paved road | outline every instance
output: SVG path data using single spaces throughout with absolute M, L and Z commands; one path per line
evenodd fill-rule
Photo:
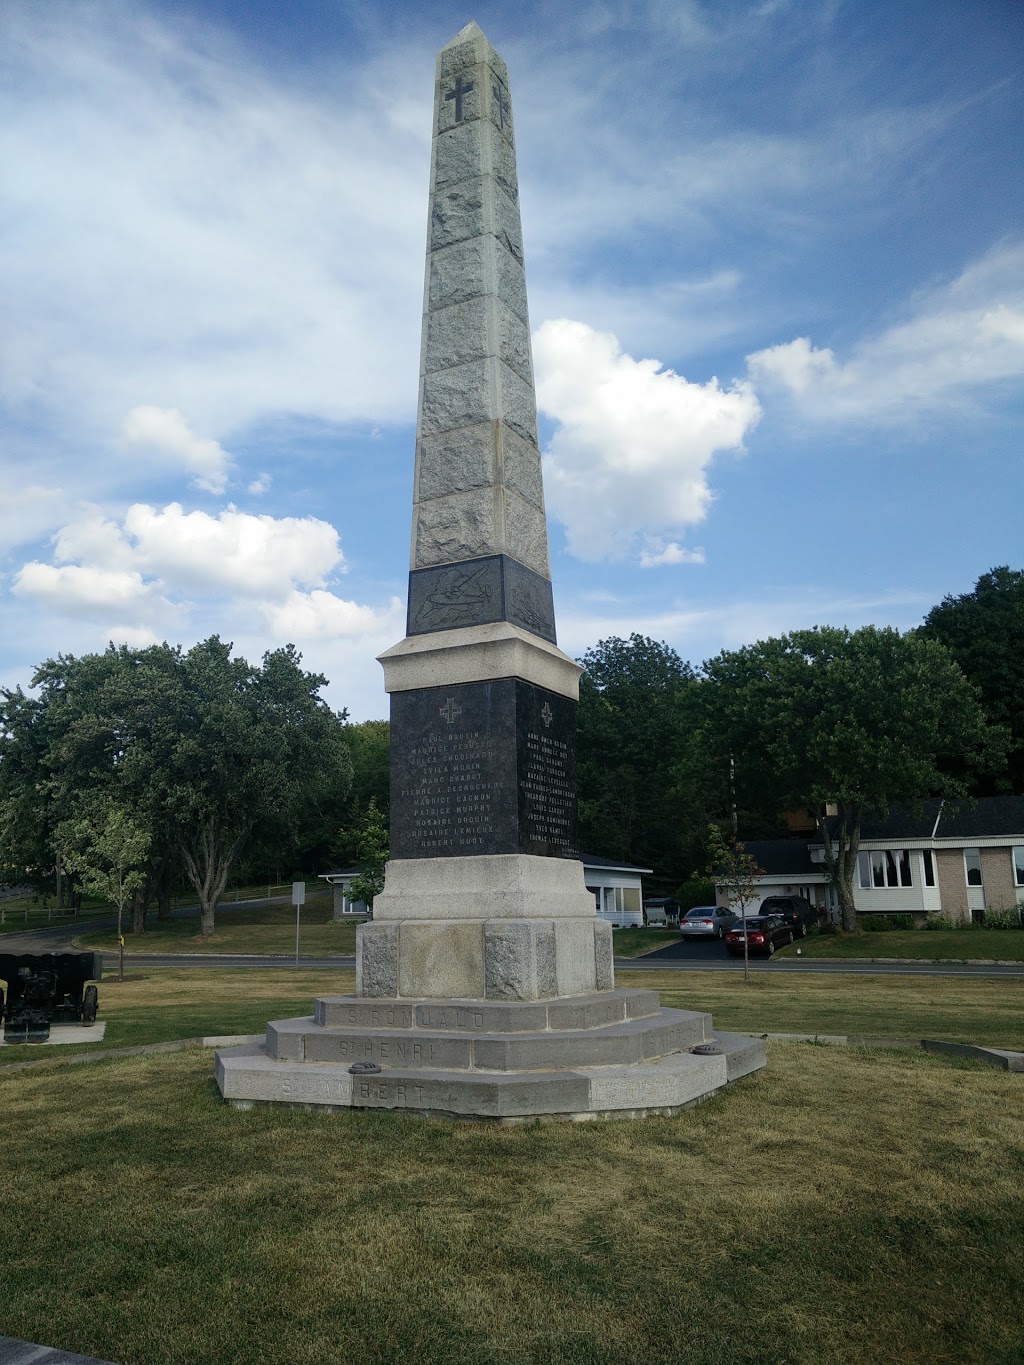
M 860 960 L 777 958 L 770 960 L 751 958 L 750 969 L 756 972 L 930 976 L 951 977 L 1024 978 L 1024 963 L 991 963 L 875 962 Z M 616 970 L 647 971 L 743 971 L 743 959 L 731 957 L 721 942 L 690 941 L 674 944 L 638 959 L 615 959 Z M 220 968 L 295 968 L 294 956 L 267 957 L 257 956 L 142 954 L 126 954 L 126 970 L 163 967 Z M 53 951 L 69 946 L 73 938 L 99 923 L 36 930 L 24 935 L 0 935 L 0 952 L 30 952 Z M 301 969 L 355 969 L 355 956 L 300 957 Z M 105 954 L 104 967 L 107 974 L 117 970 L 117 954 Z

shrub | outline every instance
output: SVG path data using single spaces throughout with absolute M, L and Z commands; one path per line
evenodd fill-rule
M 681 918 L 688 910 L 698 906 L 714 905 L 716 901 L 715 883 L 697 878 L 692 878 L 682 884 L 674 894 L 679 903 Z
M 1021 907 L 1006 909 L 1000 908 L 986 909 L 984 917 L 984 927 L 997 930 L 1018 929 L 1023 928 Z
M 907 914 L 893 914 L 889 915 L 871 914 L 866 914 L 858 917 L 860 927 L 867 932 L 878 932 L 914 929 L 915 925 L 914 916 Z

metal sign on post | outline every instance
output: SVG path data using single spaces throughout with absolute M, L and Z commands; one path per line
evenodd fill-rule
M 296 933 L 295 966 L 299 967 L 300 943 L 300 911 L 305 899 L 305 881 L 294 881 L 292 885 L 292 902 L 296 908 Z

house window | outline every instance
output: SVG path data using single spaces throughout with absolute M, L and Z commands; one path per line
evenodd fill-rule
M 1013 850 L 1015 882 L 1016 886 L 1020 887 L 1024 886 L 1024 846 L 1016 846 Z
M 980 849 L 964 848 L 964 857 L 967 886 L 981 887 L 983 883 Z
M 859 884 L 862 889 L 908 887 L 913 883 L 909 850 L 882 850 L 858 853 L 858 864 Z
M 931 850 L 924 850 L 922 854 L 924 873 L 924 885 L 930 887 L 935 887 L 935 873 L 933 855 Z

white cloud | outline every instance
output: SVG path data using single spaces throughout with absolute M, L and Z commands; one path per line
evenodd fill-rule
M 160 509 L 141 503 L 129 508 L 124 520 L 124 536 L 132 543 L 135 560 L 146 570 L 190 592 L 227 592 L 248 598 L 283 600 L 296 585 L 322 586 L 329 573 L 342 567 L 343 557 L 335 527 L 317 518 L 283 518 L 242 513 L 231 507 L 216 516 L 200 511 L 185 513 L 177 502 Z
M 145 581 L 138 571 L 110 569 L 93 565 L 52 565 L 30 560 L 16 575 L 11 590 L 15 595 L 32 599 L 39 606 L 72 616 L 84 613 L 94 620 L 134 623 L 141 618 L 166 618 L 175 614 L 173 606 L 161 595 L 158 584 Z
M 263 609 L 269 626 L 275 636 L 299 643 L 312 640 L 341 639 L 377 633 L 382 630 L 399 631 L 403 625 L 404 604 L 397 598 L 392 598 L 385 610 L 381 611 L 339 598 L 332 593 L 318 589 L 308 593 L 293 590 L 283 602 L 265 603 Z
M 806 336 L 755 352 L 747 358 L 750 378 L 765 390 L 785 395 L 800 415 L 816 423 L 861 421 L 897 424 L 970 406 L 979 390 L 1024 377 L 1024 244 L 1003 244 L 966 269 L 954 282 L 916 297 L 905 320 L 859 343 L 844 362 L 828 347 L 815 347 Z
M 271 485 L 271 478 L 269 474 L 265 473 L 261 473 L 258 477 L 249 483 L 247 487 L 247 492 L 252 495 L 260 495 L 268 491 Z
M 545 456 L 545 480 L 549 509 L 566 527 L 569 550 L 580 559 L 620 558 L 634 550 L 637 539 L 702 521 L 712 497 L 706 478 L 707 467 L 715 452 L 738 449 L 761 415 L 751 386 L 741 382 L 723 390 L 716 379 L 694 384 L 652 359 L 636 360 L 622 352 L 614 336 L 564 318 L 543 323 L 534 336 L 538 405 L 559 424 Z
M 203 490 L 219 495 L 226 488 L 229 456 L 217 441 L 199 436 L 190 429 L 182 413 L 176 409 L 164 409 L 149 405 L 139 405 L 129 412 L 122 425 L 122 436 L 129 446 L 160 451 L 176 458 L 194 475 L 193 484 Z
M 640 566 L 646 568 L 686 564 L 704 564 L 706 555 L 701 547 L 689 549 L 673 541 L 666 543 L 654 539 L 641 550 L 639 560 Z
M 120 639 L 126 626 L 135 629 L 138 639 L 186 619 L 227 613 L 230 620 L 277 640 L 331 641 L 400 632 L 402 603 L 395 597 L 380 609 L 338 597 L 325 585 L 344 562 L 336 528 L 317 518 L 280 518 L 242 513 L 230 506 L 217 516 L 200 511 L 186 513 L 178 502 L 159 509 L 143 503 L 131 506 L 120 523 L 90 506 L 54 536 L 53 564 L 32 560 L 17 573 L 12 592 L 65 615 L 85 611 L 89 619 L 120 623 Z

